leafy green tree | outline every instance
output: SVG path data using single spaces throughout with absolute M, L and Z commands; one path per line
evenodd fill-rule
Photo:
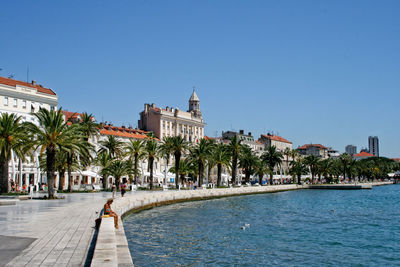
M 138 166 L 139 165 L 139 161 L 145 158 L 145 148 L 146 144 L 145 141 L 139 140 L 130 140 L 125 146 L 126 156 L 128 156 L 129 160 L 129 161 L 133 161 L 133 165 L 134 183 L 136 184 L 138 180 L 139 172 L 140 174 Z
M 198 168 L 198 174 L 199 178 L 198 185 L 200 188 L 203 182 L 204 169 L 204 165 L 211 154 L 212 150 L 212 144 L 205 139 L 203 139 L 205 138 L 201 139 L 199 143 L 194 146 L 190 151 L 190 156 L 193 160 L 197 162 Z
M 153 139 L 149 139 L 146 141 L 145 152 L 148 160 L 148 164 L 150 175 L 150 189 L 153 189 L 153 176 L 154 160 L 158 158 L 158 146 L 157 142 Z
M 25 158 L 29 152 L 32 145 L 29 134 L 25 123 L 21 123 L 21 117 L 14 114 L 3 113 L 0 118 L 0 193 L 8 193 L 10 189 L 9 184 L 9 163 L 11 159 L 12 151 L 21 159 Z
M 55 173 L 56 155 L 60 150 L 73 149 L 79 150 L 80 145 L 76 140 L 84 140 L 79 127 L 68 126 L 64 119 L 61 109 L 49 111 L 45 109 L 40 109 L 39 112 L 33 114 L 37 119 L 39 123 L 39 127 L 32 123 L 28 123 L 29 132 L 34 135 L 33 141 L 36 147 L 40 149 L 41 154 L 45 152 L 46 154 L 46 166 L 48 186 L 48 197 L 53 200 L 54 197 L 54 183 Z
M 175 162 L 175 170 L 178 169 L 179 171 L 180 162 L 182 155 L 187 151 L 189 146 L 187 142 L 180 136 L 174 136 L 176 137 L 172 137 L 173 151 Z M 180 188 L 179 187 L 179 172 L 175 172 L 175 177 L 176 189 Z
M 268 150 L 260 157 L 269 169 L 270 177 L 270 185 L 274 184 L 273 183 L 273 173 L 276 166 L 280 166 L 282 162 L 283 157 L 282 153 L 277 150 L 275 146 L 270 146 L 266 149 Z

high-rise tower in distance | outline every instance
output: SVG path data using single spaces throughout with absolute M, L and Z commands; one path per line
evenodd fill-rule
M 369 148 L 369 153 L 373 154 L 374 156 L 379 157 L 379 140 L 377 136 L 369 136 L 368 140 Z

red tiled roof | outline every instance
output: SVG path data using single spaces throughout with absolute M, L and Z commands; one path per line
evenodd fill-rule
M 397 161 L 395 162 L 400 162 L 400 158 L 392 158 L 392 160 Z
M 275 141 L 287 143 L 291 144 L 293 143 L 280 136 L 274 135 L 260 135 L 263 137 L 267 139 L 273 140 Z
M 364 151 L 357 154 L 354 154 L 353 157 L 374 157 L 374 155 L 370 153 L 364 152 Z
M 317 147 L 323 149 L 327 149 L 326 147 L 320 144 L 306 144 L 300 147 L 297 148 L 300 149 L 307 149 L 309 147 Z
M 66 110 L 64 110 L 60 111 L 64 114 L 66 120 L 73 119 L 75 119 L 83 115 L 80 113 L 74 112 L 70 112 Z
M 110 135 L 122 137 L 140 139 L 144 139 L 148 137 L 144 134 L 140 134 L 132 132 L 114 131 L 116 130 L 104 129 L 104 128 L 100 130 L 100 134 L 103 135 Z
M 35 88 L 38 92 L 47 94 L 52 95 L 56 95 L 56 93 L 51 90 L 52 89 L 42 87 L 41 85 L 33 84 L 25 82 L 12 79 L 3 77 L 0 77 L 0 84 L 4 84 L 10 86 L 14 86 L 19 85 L 32 88 Z

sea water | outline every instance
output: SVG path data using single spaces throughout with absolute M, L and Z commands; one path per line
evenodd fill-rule
M 303 190 L 257 195 L 242 196 L 203 201 L 181 203 L 152 209 L 131 215 L 124 220 L 124 226 L 134 264 L 139 266 L 400 266 L 400 185 L 375 187 L 371 190 Z

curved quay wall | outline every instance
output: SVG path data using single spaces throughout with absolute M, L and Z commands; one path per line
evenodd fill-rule
M 253 194 L 271 193 L 284 191 L 302 189 L 307 187 L 305 186 L 292 184 L 290 185 L 266 186 L 233 188 L 189 190 L 182 190 L 178 191 L 174 190 L 155 192 L 137 195 L 133 194 L 122 198 L 115 199 L 112 208 L 120 217 L 120 223 L 122 218 L 132 212 L 148 209 L 153 207 L 188 201 L 204 200 L 209 199 L 233 196 Z M 92 266 L 133 266 L 132 258 L 129 249 L 122 222 L 117 231 L 114 227 L 113 218 L 103 218 L 98 234 L 92 262 Z
M 103 218 L 99 231 L 92 261 L 92 266 L 133 266 L 132 258 L 129 250 L 127 241 L 123 227 L 122 218 L 132 212 L 148 209 L 153 207 L 188 201 L 204 200 L 209 199 L 242 195 L 270 193 L 292 190 L 305 189 L 310 187 L 307 185 L 299 185 L 291 184 L 289 185 L 266 186 L 234 188 L 214 189 L 186 190 L 175 191 L 175 190 L 155 192 L 153 193 L 136 195 L 134 194 L 121 198 L 115 199 L 113 205 L 113 209 L 120 217 L 120 222 L 118 231 L 114 227 L 113 218 Z M 393 184 L 392 183 L 371 183 L 371 186 Z

